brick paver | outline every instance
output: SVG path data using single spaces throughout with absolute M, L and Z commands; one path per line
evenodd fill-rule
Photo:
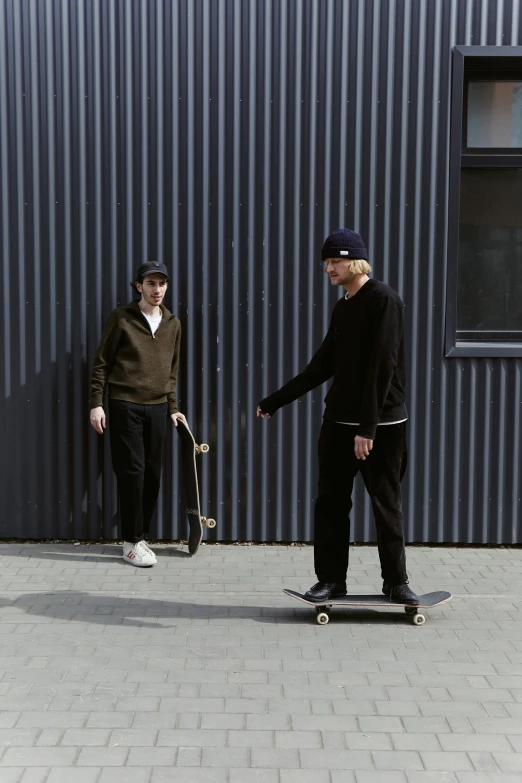
M 313 612 L 281 595 L 282 586 L 303 590 L 315 581 L 311 547 L 205 545 L 193 559 L 178 546 L 157 546 L 158 566 L 142 570 L 124 564 L 115 545 L 16 544 L 0 545 L 2 588 L 0 595 L 0 783 L 309 783 L 511 783 L 522 776 L 522 573 L 519 549 L 409 547 L 408 558 L 411 585 L 419 592 L 448 588 L 455 596 L 452 602 L 426 612 L 426 625 L 415 628 L 401 610 L 333 610 L 328 626 L 317 626 Z M 351 592 L 379 592 L 380 584 L 375 547 L 353 548 L 348 583 Z

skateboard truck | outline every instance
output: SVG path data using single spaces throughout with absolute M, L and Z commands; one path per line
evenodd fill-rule
M 208 528 L 212 528 L 216 527 L 216 520 L 212 518 L 207 518 L 201 515 L 198 509 L 188 508 L 187 513 L 192 516 L 199 517 L 200 523 Z
M 412 623 L 417 626 L 423 625 L 425 622 L 425 616 L 418 612 L 417 606 L 405 606 L 404 609 L 406 614 L 411 617 Z M 329 621 L 329 616 L 331 609 L 331 605 L 324 605 L 315 608 L 317 615 L 316 620 L 319 625 L 326 625 Z

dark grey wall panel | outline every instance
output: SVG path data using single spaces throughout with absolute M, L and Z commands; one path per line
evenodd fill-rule
M 443 359 L 451 50 L 455 44 L 515 45 L 521 42 L 520 0 L 81 0 L 0 0 L 0 249 L 3 277 L 0 345 L 3 432 L 0 536 L 117 538 L 116 501 L 107 437 L 98 438 L 88 426 L 88 376 L 104 320 L 115 306 L 129 300 L 131 271 L 146 258 L 161 258 L 174 270 L 168 304 L 180 318 L 184 329 L 180 400 L 198 438 L 210 441 L 212 453 L 200 461 L 204 510 L 219 520 L 213 538 L 228 540 L 311 540 L 317 447 L 324 390 L 318 390 L 267 422 L 255 420 L 256 401 L 304 366 L 323 336 L 335 298 L 318 264 L 323 236 L 341 225 L 357 228 L 366 238 L 376 274 L 400 291 L 407 308 L 409 354 L 410 465 L 404 487 L 408 539 L 414 541 L 521 542 L 521 361 L 515 360 Z M 184 537 L 177 443 L 169 444 L 157 525 L 158 538 Z M 358 541 L 374 539 L 370 510 L 360 485 L 355 492 L 354 536 Z

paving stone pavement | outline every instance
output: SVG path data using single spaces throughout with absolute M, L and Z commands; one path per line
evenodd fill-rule
M 0 544 L 0 783 L 435 783 L 522 782 L 522 587 L 521 550 L 514 548 L 408 548 L 409 581 L 419 593 L 444 588 L 454 592 L 454 601 L 428 611 L 425 626 L 414 627 L 402 610 L 333 610 L 329 625 L 317 626 L 313 611 L 283 596 L 282 586 L 302 590 L 314 583 L 312 547 L 204 545 L 194 559 L 180 546 L 157 546 L 158 566 L 140 570 L 122 562 L 118 545 Z M 349 591 L 376 592 L 381 588 L 375 547 L 354 547 L 350 560 Z

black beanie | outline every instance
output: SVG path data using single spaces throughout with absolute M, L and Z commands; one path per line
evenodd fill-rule
M 335 231 L 327 237 L 324 243 L 321 254 L 322 260 L 329 258 L 334 258 L 347 257 L 351 259 L 360 259 L 367 260 L 368 256 L 367 250 L 361 236 L 357 233 L 348 229 L 343 228 Z

